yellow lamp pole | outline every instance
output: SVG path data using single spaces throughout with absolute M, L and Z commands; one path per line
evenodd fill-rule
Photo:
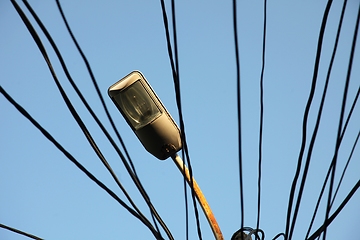
M 176 155 L 172 155 L 172 158 L 178 168 L 185 178 L 190 187 L 194 190 L 196 198 L 201 206 L 204 213 L 213 232 L 214 236 L 216 240 L 223 240 L 224 238 L 221 231 L 219 226 L 211 209 L 206 199 L 199 186 L 195 180 L 193 176 L 192 178 L 192 182 L 191 180 L 188 168 L 186 166 L 178 154 L 174 154 Z

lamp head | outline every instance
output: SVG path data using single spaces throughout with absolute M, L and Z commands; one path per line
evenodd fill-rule
M 181 149 L 181 142 L 180 131 L 175 122 L 140 71 L 134 71 L 129 74 L 108 88 L 108 94 L 147 151 L 149 152 L 159 159 L 164 160 Z

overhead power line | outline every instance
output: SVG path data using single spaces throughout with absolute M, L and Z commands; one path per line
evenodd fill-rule
M 236 68 L 237 102 L 237 116 L 238 138 L 238 148 L 239 176 L 240 208 L 240 229 L 243 229 L 244 225 L 244 201 L 243 184 L 242 153 L 242 142 L 241 113 L 241 89 L 240 66 L 240 57 L 239 50 L 237 22 L 237 7 L 236 0 L 233 0 L 233 6 L 232 4 L 233 12 L 233 28 L 234 36 L 235 52 Z
M 48 65 L 50 71 L 57 86 L 59 91 L 72 115 L 76 121 L 83 132 L 85 136 L 104 165 L 110 173 L 114 179 L 129 201 L 143 219 L 146 219 L 147 225 L 151 225 L 132 200 L 130 196 L 126 192 L 126 191 L 118 180 L 115 174 L 97 146 L 94 140 L 91 136 L 88 130 L 78 114 L 72 105 L 70 100 L 67 96 L 56 76 L 51 64 L 50 60 L 48 57 L 45 49 L 41 42 L 41 41 L 36 32 L 27 18 L 21 9 L 17 4 L 16 1 L 12 0 L 12 3 L 30 32 L 43 56 Z M 59 51 L 56 46 L 51 37 L 29 4 L 25 0 L 24 3 L 35 19 L 43 31 L 50 42 L 56 53 L 68 78 L 76 90 L 76 86 L 72 80 L 70 75 L 67 70 L 64 62 Z M 156 231 L 154 233 L 158 238 L 158 235 L 161 236 L 160 232 Z
M 350 55 L 347 72 L 343 95 L 339 120 L 335 150 L 334 157 L 331 163 L 331 176 L 330 180 L 329 193 L 328 195 L 326 211 L 324 223 L 328 220 L 330 213 L 332 198 L 332 194 L 334 183 L 335 173 L 337 165 L 338 152 L 340 147 L 340 139 L 342 130 L 346 104 L 347 100 L 349 86 L 352 69 L 354 56 L 356 45 L 357 39 L 360 20 L 360 3 L 359 3 L 357 16 L 356 23 L 354 31 L 353 36 Z M 327 228 L 324 228 L 323 240 L 325 240 L 326 236 L 326 232 Z
M 267 0 L 264 0 L 263 15 L 263 31 L 262 52 L 262 63 L 260 79 L 260 115 L 259 136 L 259 145 L 258 149 L 259 153 L 258 168 L 258 191 L 257 204 L 258 209 L 257 216 L 256 229 L 259 229 L 260 221 L 261 199 L 261 186 L 262 164 L 262 153 L 263 135 L 263 131 L 264 109 L 264 77 L 265 65 L 266 33 L 267 11 Z
M 44 240 L 41 238 L 36 236 L 20 230 L 6 225 L 0 223 L 0 228 L 6 229 L 8 230 L 16 233 L 27 237 L 32 239 L 39 240 Z
M 315 91 L 317 80 L 319 66 L 322 48 L 323 39 L 329 13 L 332 4 L 332 0 L 328 0 L 323 16 L 319 34 L 315 60 L 313 74 L 312 82 L 310 91 L 303 117 L 302 136 L 301 145 L 295 174 L 293 180 L 289 196 L 289 201 L 288 205 L 286 223 L 286 227 L 285 232 L 286 240 L 291 240 L 296 221 L 303 188 L 300 186 L 298 197 L 291 224 L 290 223 L 291 214 L 295 191 L 302 163 L 305 146 L 307 139 L 307 124 L 308 120 L 309 112 L 311 106 Z M 306 171 L 304 171 L 304 180 L 306 177 Z M 314 139 L 316 135 L 316 131 L 314 132 Z
M 193 172 L 188 149 L 186 138 L 186 134 L 184 121 L 182 112 L 181 97 L 180 83 L 179 72 L 179 66 L 177 44 L 176 18 L 175 3 L 173 0 L 171 2 L 172 17 L 172 21 L 174 44 L 174 56 L 173 53 L 173 49 L 171 44 L 169 27 L 165 4 L 164 0 L 160 0 L 165 31 L 166 40 L 167 44 L 168 54 L 171 66 L 175 91 L 176 101 L 178 111 L 183 149 L 182 155 L 184 160 L 184 164 L 188 164 L 189 171 L 191 184 L 190 182 L 191 190 L 192 202 L 193 204 L 195 217 L 196 221 L 197 231 L 199 239 L 202 239 L 198 208 L 196 203 L 196 199 L 192 181 Z M 188 209 L 187 202 L 186 185 L 186 181 L 184 177 L 184 187 L 186 207 L 186 236 L 188 239 Z
M 93 181 L 100 187 L 104 190 L 112 197 L 131 214 L 145 224 L 154 235 L 154 236 L 158 236 L 157 232 L 146 218 L 141 217 L 139 214 L 130 207 L 123 201 L 111 190 L 103 183 L 99 180 L 90 172 L 78 161 L 58 142 L 54 138 L 49 132 L 45 129 L 19 104 L 0 86 L 0 92 L 22 115 L 26 118 L 56 147 L 74 164 Z
M 90 65 L 87 59 L 70 28 L 60 4 L 59 0 L 56 0 L 57 5 L 60 12 L 63 20 L 70 35 L 86 66 L 94 86 L 110 123 L 125 152 L 131 168 L 129 166 L 125 158 L 116 144 L 101 122 L 96 115 L 92 110 L 87 103 L 85 99 L 80 97 L 88 110 L 107 138 L 120 157 L 128 173 L 131 177 L 133 181 L 138 188 L 148 205 L 152 216 L 155 227 L 159 231 L 155 218 L 157 219 L 171 240 L 173 238 L 170 231 L 152 204 L 150 198 L 146 192 L 139 178 L 136 173 L 135 167 L 131 158 L 123 141 L 107 108 Z M 81 91 L 79 95 L 81 97 Z

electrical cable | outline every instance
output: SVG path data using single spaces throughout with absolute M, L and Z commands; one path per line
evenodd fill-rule
M 37 22 L 49 41 L 54 50 L 69 81 L 76 92 L 91 115 L 99 126 L 122 160 L 128 172 L 148 206 L 152 214 L 159 222 L 170 239 L 174 239 L 173 238 L 170 231 L 165 224 L 150 201 L 150 200 L 144 189 L 141 184 L 138 178 L 134 175 L 125 159 L 120 150 L 98 118 L 84 98 L 74 82 L 68 71 L 65 63 L 56 45 L 40 20 L 27 2 L 24 3 L 34 17 Z M 114 179 L 121 189 L 125 194 L 129 201 L 136 210 L 141 214 L 141 212 L 132 201 L 130 196 L 126 192 L 124 188 L 122 187 L 120 182 L 117 178 L 115 174 L 106 160 L 102 155 L 99 149 L 95 150 L 97 153 L 100 159 L 104 164 Z
M 331 73 L 333 64 L 335 57 L 342 25 L 343 18 L 346 6 L 346 2 L 345 0 L 343 5 L 342 12 L 339 23 L 335 42 L 331 58 L 328 69 L 324 87 L 319 108 L 314 129 L 311 138 L 308 150 L 302 177 L 295 208 L 294 213 L 292 224 L 291 226 L 289 239 L 291 239 L 292 234 L 294 229 L 297 215 L 299 209 L 304 188 L 305 187 L 306 177 L 309 169 L 312 153 L 320 123 L 323 109 Z
M 306 141 L 307 123 L 310 107 L 312 103 L 313 98 L 316 86 L 319 65 L 321 53 L 323 39 L 326 25 L 331 5 L 332 5 L 332 0 L 328 0 L 323 16 L 319 34 L 317 49 L 312 82 L 310 91 L 307 103 L 305 109 L 303 118 L 302 135 L 301 146 L 299 154 L 297 166 L 295 174 L 293 180 L 289 196 L 289 200 L 287 213 L 285 234 L 286 240 L 290 240 L 293 231 L 293 227 L 296 221 L 297 209 L 295 209 L 292 223 L 292 229 L 289 237 L 290 220 L 293 201 L 294 196 L 298 178 L 299 176 L 302 163 L 302 160 L 305 148 Z
M 185 125 L 182 112 L 181 97 L 180 84 L 180 80 L 179 63 L 178 56 L 177 35 L 176 20 L 175 1 L 173 0 L 171 2 L 172 15 L 173 31 L 175 66 L 177 75 L 173 77 L 176 96 L 176 101 L 177 105 L 180 124 L 181 135 L 182 143 L 184 151 L 182 152 L 184 159 L 184 166 L 187 162 L 190 176 L 191 193 L 193 203 L 194 211 L 196 222 L 198 236 L 200 240 L 202 239 L 202 235 L 201 230 L 198 210 L 197 206 L 193 180 L 193 172 L 189 154 L 188 146 L 187 144 L 185 130 Z M 184 183 L 186 180 L 184 177 Z
M 345 165 L 339 181 L 335 192 L 333 197 L 331 201 L 330 208 L 331 208 L 334 202 L 343 179 L 345 175 L 345 173 L 347 169 L 351 159 L 356 146 L 360 135 L 360 131 L 359 131 L 353 146 L 351 152 Z
M 241 221 L 240 225 L 242 227 L 239 229 L 243 229 L 244 219 L 244 207 L 243 180 L 242 175 L 243 177 L 242 170 L 242 142 L 241 119 L 241 91 L 240 86 L 241 88 L 240 79 L 240 67 L 239 48 L 238 43 L 237 20 L 237 13 L 236 0 L 233 0 L 233 24 L 234 38 L 235 50 L 236 66 L 237 78 L 236 76 L 237 90 L 237 105 L 238 139 L 238 146 L 239 164 L 239 168 L 240 200 Z
M 358 180 L 358 181 L 351 190 L 346 197 L 339 206 L 329 218 L 325 220 L 324 224 L 320 227 L 308 238 L 305 239 L 309 240 L 313 240 L 317 237 L 326 229 L 342 210 L 346 205 L 348 202 L 359 188 L 360 186 L 360 180 Z
M 175 67 L 172 50 L 170 38 L 169 28 L 168 23 L 168 19 L 164 0 L 160 0 L 162 12 L 163 18 L 163 20 L 165 31 L 166 40 L 167 44 L 167 48 L 170 62 L 173 78 L 177 75 L 175 68 Z
M 67 70 L 66 66 L 61 56 L 61 55 L 51 37 L 47 31 L 46 29 L 38 18 L 33 10 L 32 10 L 30 5 L 29 5 L 26 1 L 25 4 L 36 20 L 50 42 L 55 51 L 68 78 L 76 92 L 83 102 L 86 107 L 105 134 L 108 138 L 109 140 L 110 135 L 108 134 L 107 133 L 105 129 L 92 110 L 73 81 L 70 75 Z M 87 137 L 101 161 L 108 170 L 114 179 L 117 184 L 124 193 L 126 197 L 137 212 L 141 215 L 142 215 L 141 211 L 137 208 L 135 204 L 132 200 L 131 198 L 123 187 L 108 163 L 96 145 L 94 141 L 89 133 L 84 133 Z M 80 128 L 83 128 L 80 126 L 86 126 L 82 123 L 79 124 Z M 167 228 L 165 226 L 165 231 L 169 232 Z M 150 210 L 153 210 L 153 207 L 150 207 Z M 144 196 L 145 200 L 148 200 L 145 198 Z M 84 130 L 87 131 L 87 129 Z
M 44 240 L 41 238 L 36 236 L 20 230 L 16 229 L 0 223 L 0 228 L 3 228 L 8 230 L 19 234 L 27 237 L 32 239 L 39 240 Z
M 258 209 L 257 216 L 256 229 L 259 229 L 260 221 L 261 196 L 261 179 L 262 157 L 262 152 L 263 134 L 263 130 L 264 108 L 264 80 L 265 60 L 266 38 L 266 31 L 267 9 L 267 0 L 264 0 L 263 15 L 264 15 L 263 22 L 263 32 L 262 53 L 262 63 L 260 81 L 260 116 L 259 137 L 259 144 L 258 149 L 259 153 L 258 168 L 258 191 L 257 204 Z
M 157 219 L 167 233 L 170 239 L 172 238 L 170 231 L 166 225 L 156 211 L 152 204 L 148 195 L 142 185 L 136 173 L 135 167 L 132 160 L 122 139 L 107 108 L 104 100 L 102 96 L 96 80 L 89 63 L 86 57 L 72 32 L 61 7 L 59 0 L 56 0 L 57 5 L 60 12 L 63 20 L 70 35 L 86 66 L 94 86 L 104 109 L 112 127 L 123 148 L 131 166 L 133 173 L 128 169 L 130 169 L 124 157 L 120 156 L 122 155 L 116 144 L 101 123 L 86 102 L 85 98 L 80 97 L 87 108 L 110 142 L 119 155 L 122 161 L 128 171 L 129 175 L 138 180 L 135 181 L 134 179 L 135 185 L 139 184 L 139 188 L 143 189 L 144 198 L 147 199 L 152 218 L 153 218 L 154 224 L 157 230 L 160 231 L 156 223 L 155 218 Z M 81 97 L 81 91 L 80 94 Z
M 170 37 L 169 28 L 166 10 L 164 0 L 161 0 L 161 6 L 166 37 L 167 47 L 173 76 L 176 99 L 180 124 L 181 136 L 183 148 L 183 153 L 184 163 L 187 162 L 192 183 L 192 176 L 193 176 L 191 163 L 190 160 L 188 148 L 186 140 L 185 129 L 182 111 L 181 102 L 180 86 L 178 74 L 177 70 L 178 68 L 177 45 L 176 27 L 175 16 L 175 6 L 173 1 L 172 3 L 173 25 L 174 41 L 175 63 L 174 61 L 171 44 Z M 193 204 L 199 239 L 201 239 L 201 231 L 199 218 L 198 211 L 196 203 L 195 194 L 193 187 L 191 189 Z M 188 236 L 188 216 L 186 212 L 186 236 Z M 185 185 L 185 178 L 184 180 L 184 187 Z M 186 211 L 188 209 L 186 204 Z M 184 201 L 187 201 L 186 197 Z
M 254 235 L 257 240 L 263 240 L 265 239 L 265 235 L 263 231 L 260 229 L 254 229 L 250 231 L 247 238 L 244 240 L 251 240 L 251 235 Z M 260 238 L 258 233 L 260 232 L 261 234 L 261 238 Z
M 326 186 L 326 184 L 330 175 L 331 167 L 330 165 L 326 176 L 321 190 L 316 205 L 311 221 L 305 238 L 306 240 L 310 234 L 311 229 L 314 222 L 319 205 Z M 355 147 L 356 147 L 360 132 L 359 132 L 357 137 L 353 145 L 352 150 L 350 154 L 342 175 L 343 176 L 346 169 L 346 167 L 349 163 L 351 159 L 354 149 L 355 151 Z M 339 187 L 341 182 L 341 178 L 338 184 L 338 189 Z M 332 201 L 332 203 L 335 199 L 335 194 L 332 200 Z M 317 237 L 320 238 L 320 235 Z
M 276 235 L 272 240 L 275 240 L 282 236 L 285 240 L 286 238 L 286 237 L 284 233 L 280 233 Z
M 329 191 L 326 210 L 324 225 L 329 216 L 332 196 L 332 192 L 334 183 L 335 174 L 337 162 L 338 153 L 340 145 L 340 141 L 342 125 L 343 121 L 346 104 L 347 98 L 350 79 L 353 62 L 354 55 L 355 51 L 357 38 L 360 19 L 360 5 L 359 3 L 358 9 L 356 25 L 354 31 L 353 39 L 351 47 L 350 57 L 348 67 L 343 96 L 341 109 L 339 121 L 335 151 L 335 157 L 332 161 L 331 166 L 332 167 L 330 181 Z M 327 228 L 325 228 L 323 234 L 323 239 L 325 240 L 326 238 L 326 232 Z
M 309 236 L 313 223 L 315 219 L 318 208 L 320 204 L 321 199 L 325 189 L 326 184 L 330 175 L 332 165 L 330 165 L 326 176 L 321 190 L 318 198 L 314 212 L 306 235 L 306 239 Z M 348 124 L 350 120 L 360 94 L 360 87 L 359 87 L 355 97 L 354 99 L 348 115 L 344 126 L 342 132 L 340 136 L 339 144 L 341 144 L 341 142 L 346 131 Z M 335 157 L 335 153 L 331 161 L 332 163 Z
M 99 180 L 90 172 L 67 151 L 60 143 L 55 140 L 53 136 L 36 121 L 30 114 L 11 97 L 0 85 L 0 91 L 7 100 L 26 118 L 54 145 L 57 148 L 74 164 L 88 177 L 93 181 L 101 188 L 104 190 L 122 206 L 131 214 L 145 224 L 154 235 L 156 238 L 158 235 L 157 231 L 154 229 L 149 221 L 141 216 L 135 211 L 131 208 L 123 201 L 111 190 L 103 183 Z M 14 7 L 17 8 L 18 6 Z M 12 0 L 10 1 L 16 1 Z
M 131 204 L 138 212 L 139 214 L 143 216 L 140 210 L 138 210 L 136 206 L 133 202 L 131 198 L 126 192 L 119 181 L 99 149 L 81 119 L 72 105 L 61 85 L 57 78 L 50 61 L 48 57 L 45 49 L 41 42 L 41 41 L 36 32 L 27 18 L 20 8 L 17 4 L 15 0 L 12 0 L 13 5 L 21 17 L 23 21 L 27 27 L 47 63 L 50 71 L 59 90 L 66 104 L 74 118 L 83 132 L 92 147 L 104 165 L 108 170 Z M 36 20 L 52 44 L 57 54 L 60 54 L 56 47 L 54 47 L 53 42 L 50 36 L 50 40 L 46 28 L 45 32 L 42 24 L 29 4 L 25 0 L 24 3 Z M 63 65 L 64 63 L 60 55 L 59 59 Z M 72 78 L 67 74 L 68 78 Z
M 169 58 L 173 77 L 177 75 L 174 62 L 172 50 L 171 46 L 169 28 L 168 23 L 168 19 L 164 0 L 160 0 L 164 26 L 168 53 Z M 185 207 L 185 230 L 186 239 L 188 240 L 189 238 L 189 220 L 187 196 L 186 184 L 186 180 L 184 177 L 183 182 L 184 189 Z M 186 160 L 184 155 L 182 152 L 182 157 L 184 160 L 184 165 Z
M 176 78 L 177 74 L 175 67 L 172 50 L 170 39 L 169 27 L 165 4 L 164 0 L 160 0 L 164 26 L 168 53 L 169 58 L 173 77 L 174 80 Z M 185 231 L 186 239 L 188 240 L 189 238 L 189 220 L 187 196 L 186 184 L 186 180 L 185 178 L 183 179 L 185 206 Z M 185 166 L 186 158 L 184 155 L 184 150 L 182 153 L 182 157 L 184 160 L 184 164 Z M 182 135 L 181 138 L 183 139 Z
M 330 165 L 323 184 L 316 204 L 312 218 L 306 235 L 306 239 L 309 236 L 313 223 L 315 219 L 318 208 L 324 192 L 325 190 L 326 184 L 330 175 L 331 167 L 331 165 Z M 341 142 L 345 133 L 349 122 L 352 115 L 353 111 L 355 107 L 360 94 L 360 87 L 359 87 L 356 95 L 351 108 L 350 110 L 345 124 L 341 135 L 340 138 L 340 142 Z M 332 159 L 335 157 L 334 155 Z
M 101 103 L 109 121 L 118 139 L 124 150 L 125 154 L 127 157 L 134 173 L 137 176 L 135 167 L 121 136 L 109 112 L 99 88 L 98 84 L 91 68 L 90 64 L 82 50 L 71 29 L 66 18 L 62 8 L 59 0 L 56 0 L 56 3 L 67 30 L 76 47 L 84 62 L 93 84 Z

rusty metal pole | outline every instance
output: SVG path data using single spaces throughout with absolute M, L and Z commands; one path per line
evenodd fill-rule
M 174 154 L 172 158 L 182 174 L 183 174 L 186 179 L 186 180 L 190 187 L 191 188 L 193 187 L 194 192 L 196 197 L 198 201 L 201 206 L 204 213 L 213 232 L 214 236 L 216 240 L 224 240 L 222 233 L 213 213 L 205 197 L 197 183 L 194 178 L 193 176 L 192 181 L 191 183 L 190 179 L 190 175 L 188 169 L 178 154 Z

